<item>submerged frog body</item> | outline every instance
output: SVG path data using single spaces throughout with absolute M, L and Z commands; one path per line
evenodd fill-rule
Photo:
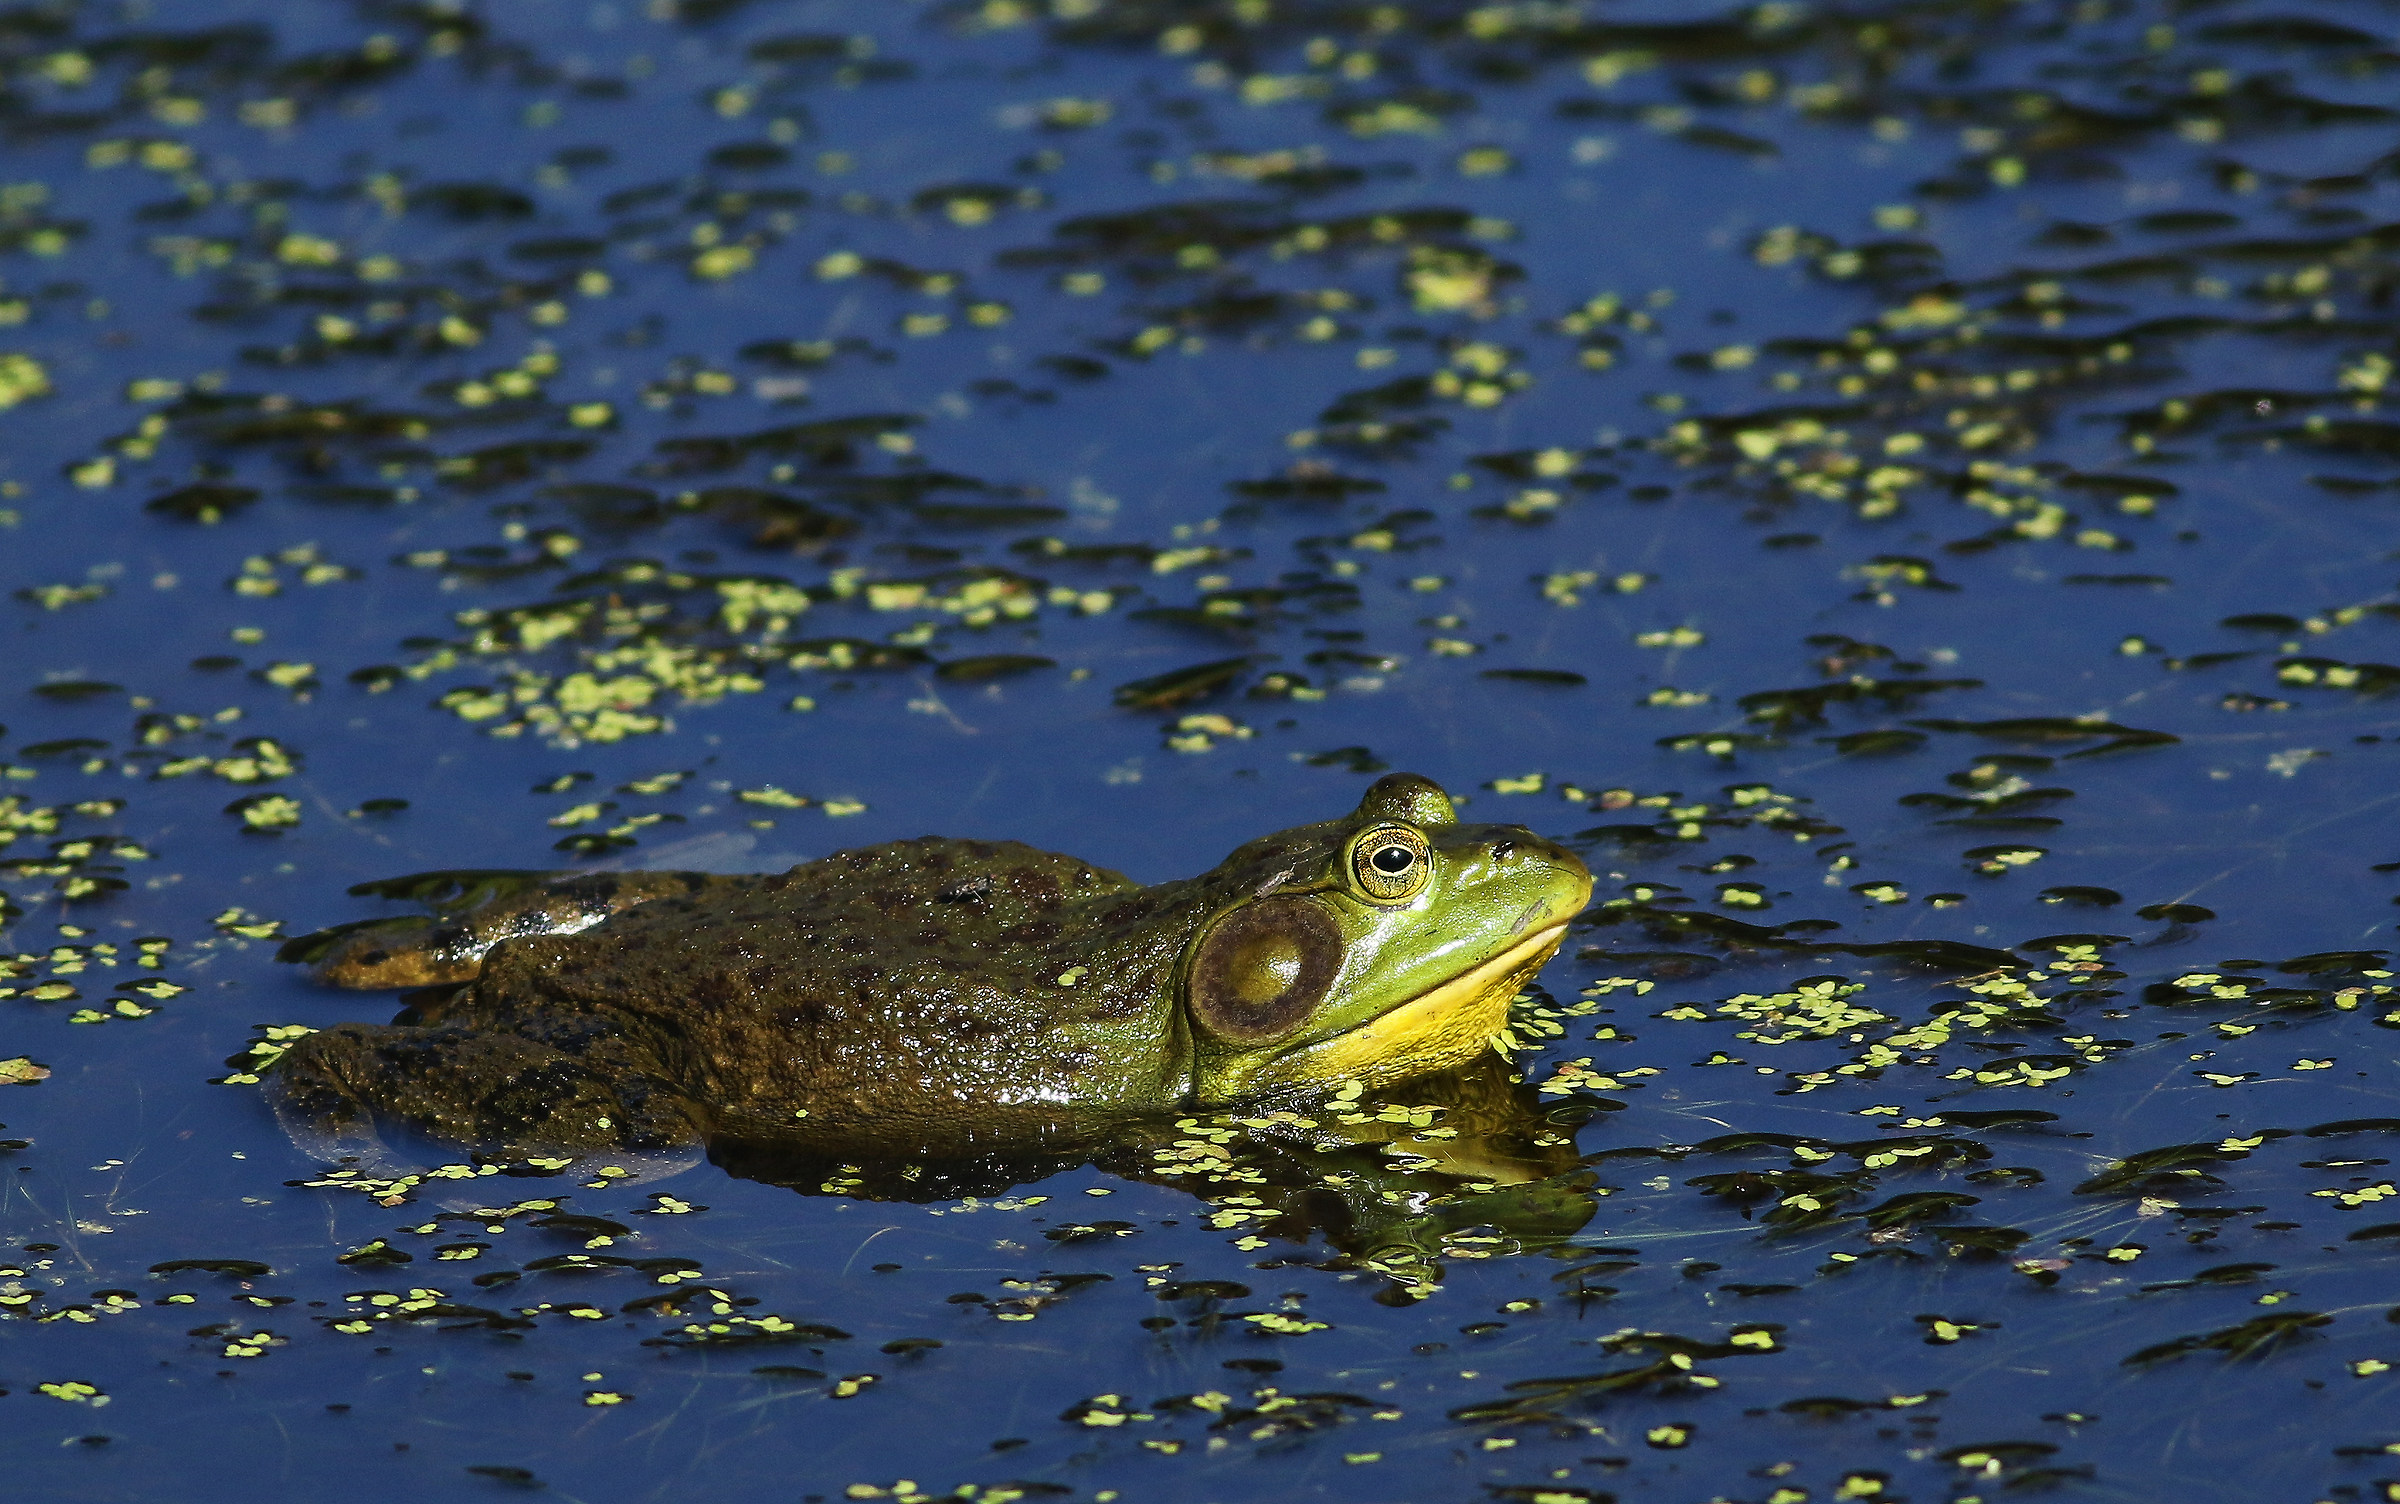
M 283 1110 L 338 1134 L 363 1135 L 377 1119 L 483 1149 L 657 1148 L 700 1141 L 782 1141 L 871 1157 L 993 1145 L 1055 1122 L 1229 1105 L 1356 1081 L 1369 1088 L 1460 1066 L 1483 1052 L 1518 988 L 1552 955 L 1591 888 L 1577 857 L 1519 827 L 1459 824 L 1448 796 L 1428 779 L 1396 774 L 1379 781 L 1351 815 L 1258 838 L 1199 876 L 1145 888 L 1114 872 L 1016 843 L 928 838 L 848 851 L 771 876 L 462 874 L 367 887 L 391 895 L 450 891 L 444 916 L 343 926 L 286 947 L 338 986 L 423 986 L 394 1026 L 339 1025 L 304 1038 L 283 1058 L 275 1081 Z

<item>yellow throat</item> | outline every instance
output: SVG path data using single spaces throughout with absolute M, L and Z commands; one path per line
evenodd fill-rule
M 1460 1066 L 1475 1058 L 1505 1026 L 1509 1004 L 1524 983 L 1548 961 L 1563 941 L 1567 925 L 1562 921 L 1530 933 L 1507 950 L 1354 1029 L 1267 1060 L 1242 1084 L 1245 1091 L 1280 1085 L 1326 1086 L 1352 1079 L 1371 1088 Z

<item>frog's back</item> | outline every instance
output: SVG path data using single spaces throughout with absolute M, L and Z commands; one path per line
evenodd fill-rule
M 1088 1096 L 1111 1064 L 1066 1027 L 1115 1013 L 1129 1022 L 1164 1005 L 1160 985 L 1179 947 L 1161 946 L 1148 975 L 1122 975 L 1117 987 L 1061 988 L 1056 979 L 1089 924 L 1143 890 L 1119 873 L 1018 843 L 929 838 L 858 849 L 697 895 L 660 897 L 583 932 L 508 940 L 485 957 L 480 978 L 441 1018 L 570 1043 L 596 1026 L 630 1031 L 722 1115 L 790 1122 L 798 1108 L 834 1121 L 941 1114 L 964 1105 Z
M 1063 937 L 1070 912 L 1091 901 L 1140 891 L 1122 874 L 1017 842 L 990 842 L 930 837 L 839 852 L 781 873 L 740 880 L 706 893 L 658 898 L 570 939 L 585 942 L 559 976 L 597 975 L 604 984 L 636 957 L 655 967 L 773 958 L 788 964 L 839 965 L 843 958 L 904 950 L 974 957 L 977 965 L 997 964 L 985 948 L 996 943 L 1042 948 Z
M 934 932 L 957 922 L 1008 929 L 1054 922 L 1062 908 L 1085 900 L 1138 890 L 1138 885 L 1120 873 L 1018 842 L 928 837 L 844 851 L 757 880 L 754 891 L 781 911 L 793 914 L 847 912 L 876 917 L 927 916 Z

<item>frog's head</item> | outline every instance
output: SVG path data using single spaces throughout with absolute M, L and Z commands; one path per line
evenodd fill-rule
M 1460 824 L 1447 793 L 1426 777 L 1395 773 L 1378 781 L 1348 818 L 1284 831 L 1246 844 L 1199 882 L 1214 902 L 1186 952 L 1181 975 L 1182 1016 L 1193 1040 L 1195 1094 L 1205 1104 L 1284 1089 L 1395 1082 L 1471 1061 L 1504 1025 L 1509 1001 L 1560 945 L 1568 921 L 1588 903 L 1592 876 L 1577 856 L 1519 826 Z

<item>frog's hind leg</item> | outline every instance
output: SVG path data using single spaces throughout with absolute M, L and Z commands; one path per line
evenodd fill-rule
M 700 1134 L 694 1105 L 646 1072 L 611 1059 L 590 1058 L 515 1034 L 444 1025 L 417 1027 L 344 1024 L 302 1038 L 278 1062 L 268 1082 L 269 1099 L 293 1137 L 350 1143 L 375 1142 L 377 1124 L 407 1128 L 453 1143 L 492 1151 L 658 1149 L 693 1143 Z
M 295 937 L 277 952 L 280 961 L 309 964 L 318 981 L 347 988 L 378 989 L 434 986 L 473 980 L 479 974 L 483 955 L 501 941 L 521 936 L 571 933 L 597 925 L 619 912 L 659 897 L 699 895 L 746 880 L 685 871 L 565 874 L 524 871 L 463 871 L 430 873 L 357 885 L 350 893 L 422 903 L 434 914 L 356 921 Z

